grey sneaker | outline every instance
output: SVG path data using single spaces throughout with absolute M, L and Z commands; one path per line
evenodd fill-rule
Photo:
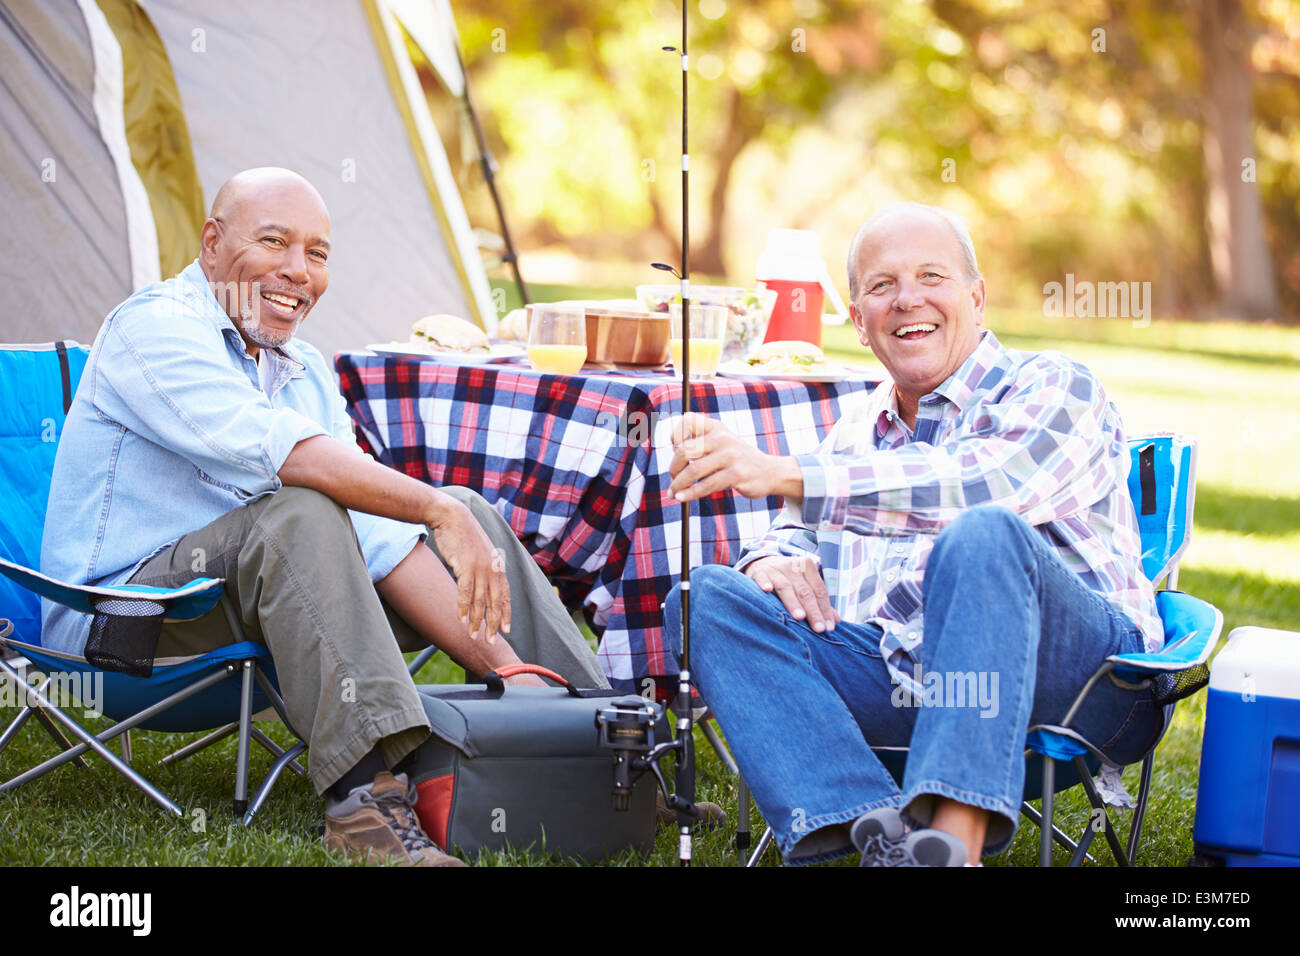
M 346 799 L 327 807 L 324 841 L 327 848 L 361 858 L 371 863 L 392 862 L 402 866 L 429 867 L 465 867 L 464 862 L 439 850 L 424 832 L 414 811 L 415 796 L 405 774 L 394 775 L 385 771 L 378 774 L 371 786 L 354 788 Z
M 888 807 L 871 811 L 855 820 L 850 831 L 851 840 L 861 854 L 860 866 L 936 867 L 963 866 L 967 856 L 966 846 L 960 839 L 943 831 L 932 829 L 922 829 L 908 832 L 897 809 Z

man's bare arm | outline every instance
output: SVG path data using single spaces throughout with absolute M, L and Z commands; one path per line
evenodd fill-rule
M 319 435 L 296 443 L 277 474 L 284 485 L 306 487 L 323 493 L 343 507 L 408 522 L 428 525 L 459 586 L 458 614 L 476 639 L 485 625 L 487 634 L 510 631 L 509 588 L 505 578 L 504 567 L 481 528 L 464 505 L 433 487 L 384 466 L 330 436 Z
M 297 442 L 277 474 L 283 484 L 310 488 L 325 494 L 343 507 L 408 522 L 436 525 L 447 518 L 448 510 L 458 504 L 435 488 L 384 466 L 331 437 L 319 435 Z

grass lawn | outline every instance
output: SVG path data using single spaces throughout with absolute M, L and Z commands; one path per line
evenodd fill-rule
M 1059 348 L 1093 368 L 1122 412 L 1129 434 L 1172 429 L 1191 434 L 1200 442 L 1195 536 L 1183 563 L 1180 587 L 1217 605 L 1225 616 L 1225 631 L 1250 624 L 1300 630 L 1300 492 L 1295 475 L 1300 449 L 1300 330 L 1239 325 L 1160 322 L 1139 330 L 1125 322 L 1049 320 L 1029 313 L 994 312 L 987 319 L 1005 345 L 1025 349 Z M 284 778 L 254 826 L 244 831 L 229 816 L 235 746 L 231 739 L 179 765 L 153 770 L 156 759 L 191 737 L 136 734 L 136 763 L 187 810 L 184 821 L 172 821 L 100 762 L 87 771 L 65 767 L 0 799 L 0 865 L 326 865 L 344 862 L 324 851 L 314 830 L 323 820 L 322 805 L 305 779 Z M 1182 865 L 1190 855 L 1205 694 L 1184 702 L 1157 755 L 1155 796 L 1149 809 L 1139 860 L 1146 865 Z M 723 804 L 735 818 L 735 787 L 702 737 L 698 738 L 700 796 Z M 33 722 L 0 758 L 0 773 L 10 776 L 52 754 L 52 745 Z M 734 864 L 730 828 L 696 840 L 696 862 L 709 865 Z M 848 327 L 827 330 L 825 346 L 836 358 L 870 365 Z M 991 863 L 1030 866 L 1036 862 L 1036 829 L 1023 825 L 1011 850 Z M 1086 803 L 1077 789 L 1058 800 L 1058 824 L 1076 833 L 1087 823 Z M 662 831 L 651 858 L 626 855 L 612 862 L 622 865 L 670 865 L 676 858 L 676 835 Z M 549 865 L 565 862 L 537 852 L 522 852 L 478 860 L 487 865 Z M 534 286 L 533 296 L 541 300 L 567 295 L 627 296 L 628 290 L 580 290 Z M 418 678 L 425 683 L 460 681 L 460 671 L 439 657 Z M 270 761 L 257 747 L 253 765 L 256 780 Z M 1100 840 L 1094 845 L 1099 863 L 1110 864 L 1109 853 Z M 1136 767 L 1125 776 L 1135 790 Z M 767 853 L 765 865 L 776 865 L 775 852 Z M 755 837 L 763 824 L 753 813 Z

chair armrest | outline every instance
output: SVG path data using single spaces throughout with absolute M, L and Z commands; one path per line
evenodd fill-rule
M 165 605 L 165 620 L 184 621 L 200 617 L 212 609 L 219 602 L 223 589 L 224 579 L 212 578 L 198 578 L 181 587 L 169 589 L 127 584 L 107 587 L 76 585 L 60 581 L 4 559 L 0 559 L 0 572 L 25 588 L 47 599 L 87 614 L 95 613 L 97 602 L 106 599 L 149 599 Z
M 1131 673 L 1148 674 L 1180 672 L 1204 665 L 1217 644 L 1223 625 L 1222 613 L 1212 605 L 1183 592 L 1166 590 L 1156 593 L 1157 608 L 1164 627 L 1165 646 L 1159 651 L 1153 652 L 1113 655 L 1107 658 L 1119 670 Z

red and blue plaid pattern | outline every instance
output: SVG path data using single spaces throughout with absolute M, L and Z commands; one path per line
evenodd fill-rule
M 680 574 L 681 506 L 669 496 L 667 417 L 681 412 L 681 385 L 665 372 L 567 377 L 542 375 L 520 365 L 455 366 L 344 351 L 335 358 L 342 389 L 362 446 L 379 460 L 425 482 L 468 486 L 491 500 L 557 587 L 567 607 L 583 606 L 601 639 L 600 660 L 614 687 L 641 693 L 646 676 L 676 675 L 678 665 L 663 644 L 661 604 Z M 784 455 L 813 452 L 852 403 L 863 401 L 875 383 L 865 379 L 835 384 L 718 380 L 693 386 L 692 410 L 712 415 L 765 452 Z M 780 498 L 749 500 L 730 492 L 696 503 L 692 523 L 692 564 L 736 562 L 743 544 L 764 534 L 780 507 Z

